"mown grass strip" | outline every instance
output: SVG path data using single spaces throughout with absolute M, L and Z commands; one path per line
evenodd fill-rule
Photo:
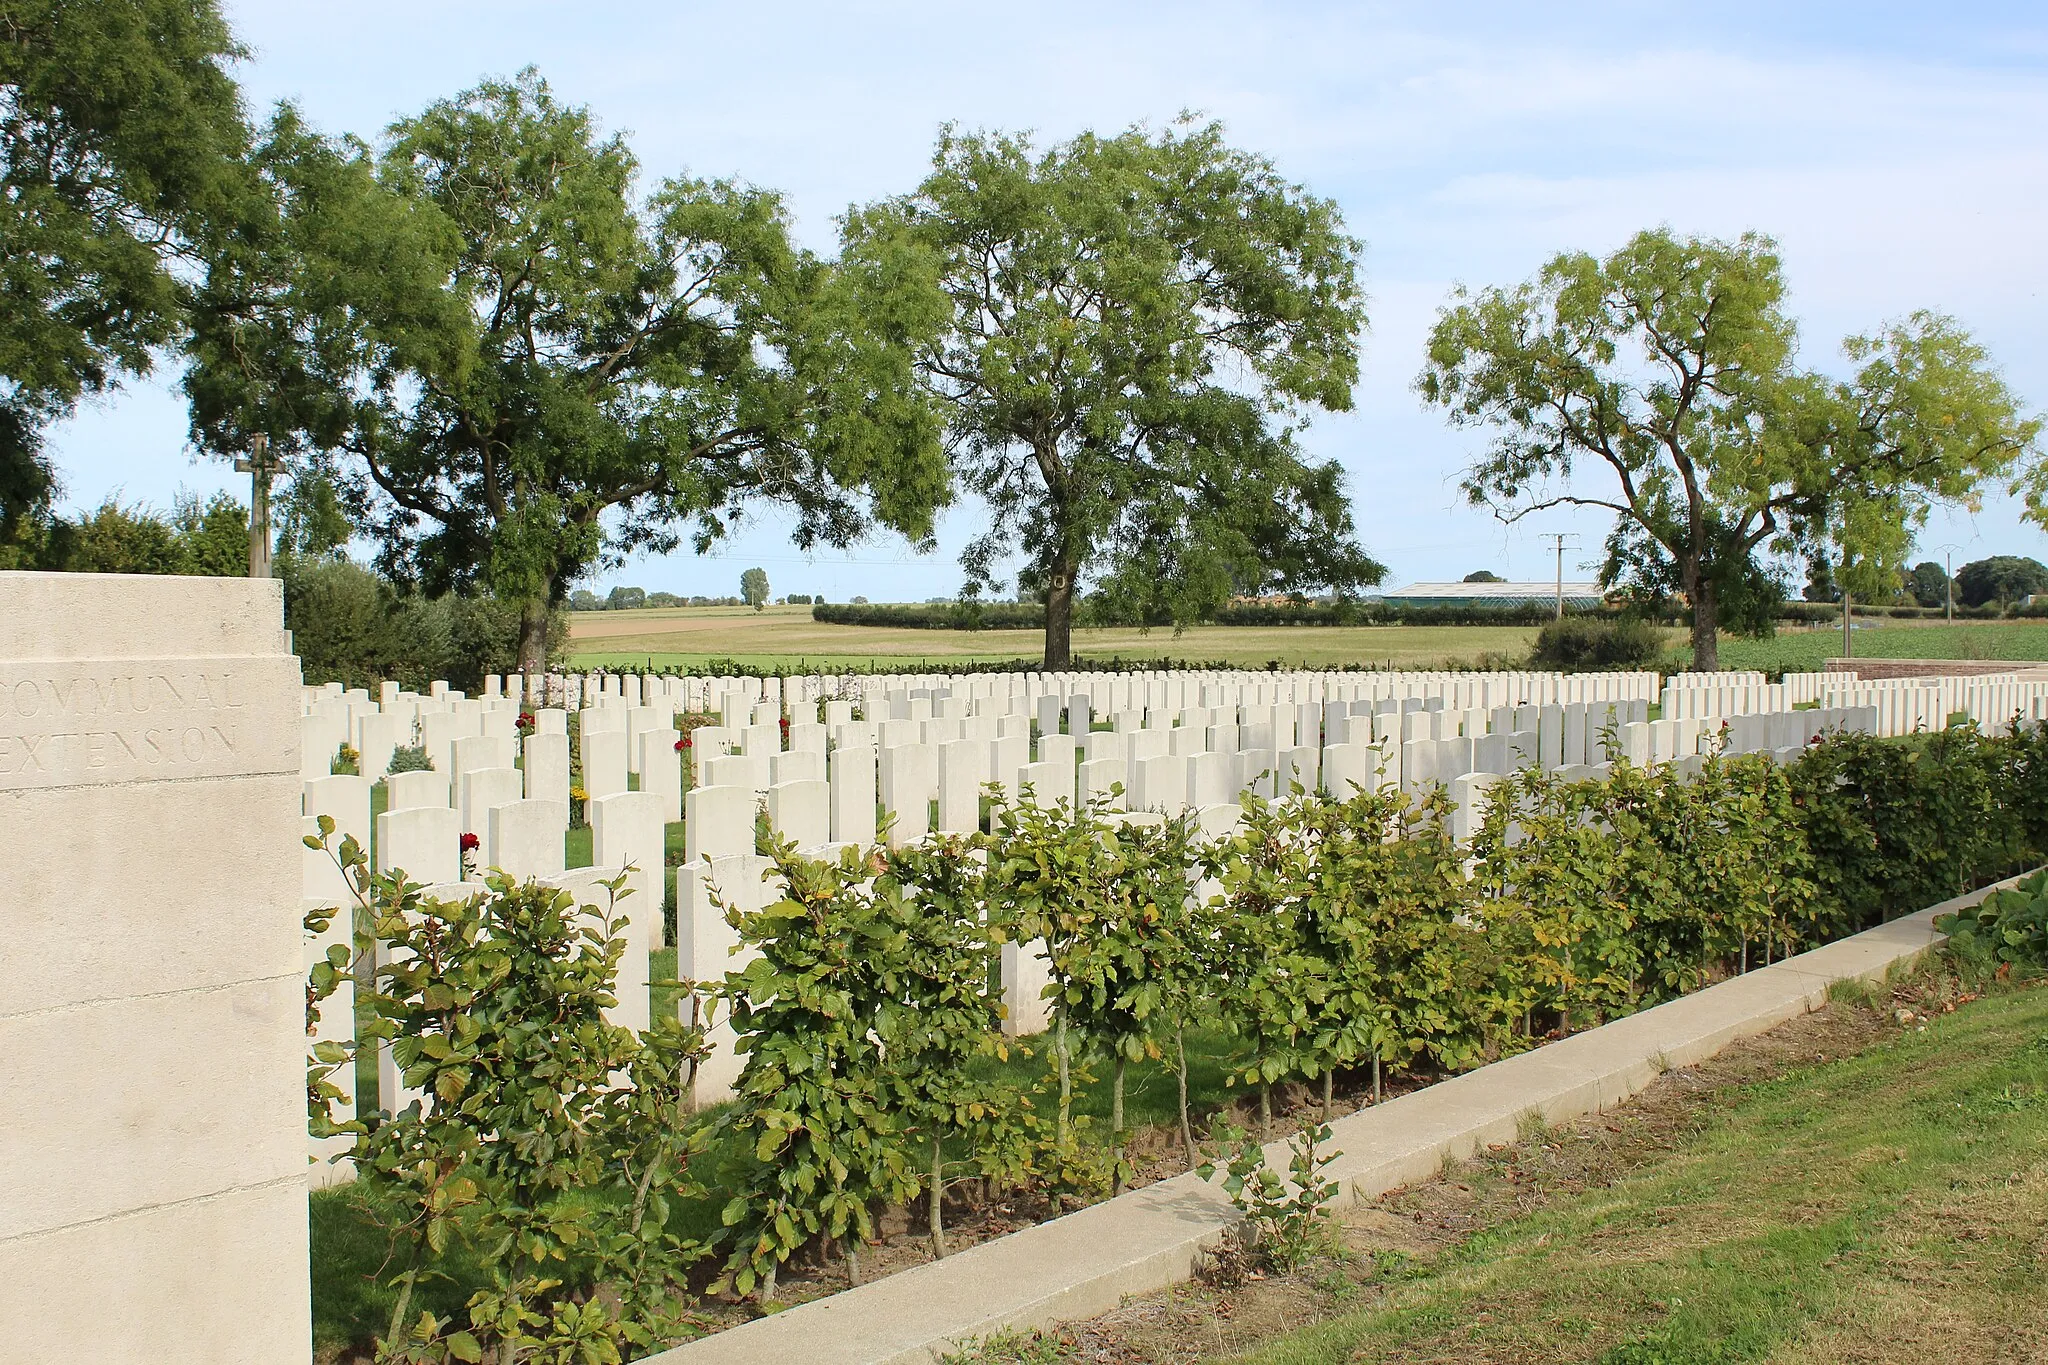
M 1472 1237 L 1434 1266 L 1389 1289 L 1379 1303 L 1278 1340 L 1244 1358 L 1262 1365 L 1327 1365 L 1355 1361 L 1598 1361 L 1608 1365 L 1779 1360 L 1905 1360 L 1940 1342 L 1945 1360 L 2048 1359 L 2036 1292 L 2048 1212 L 2048 992 L 2034 990 L 1981 1001 L 1840 1061 L 1798 1067 L 1775 1079 L 1736 1088 L 1727 1107 L 1665 1156 L 1606 1187 L 1569 1197 Z

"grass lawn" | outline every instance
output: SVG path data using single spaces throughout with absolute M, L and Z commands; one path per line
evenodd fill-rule
M 571 614 L 569 655 L 572 666 L 644 666 L 698 668 L 725 658 L 747 665 L 807 664 L 834 667 L 928 663 L 936 670 L 964 663 L 1039 658 L 1044 650 L 1042 630 L 950 631 L 840 625 L 812 621 L 809 607 L 770 607 L 758 613 L 742 608 L 677 608 Z M 1367 664 L 1425 667 L 1448 661 L 1475 665 L 1483 655 L 1525 655 L 1536 632 L 1531 627 L 1197 627 L 1177 635 L 1169 628 L 1076 630 L 1073 649 L 1083 657 L 1218 659 L 1260 669 L 1276 659 L 1284 666 L 1316 667 Z
M 1296 1274 L 1225 1287 L 1190 1285 L 1060 1333 L 974 1353 L 979 1360 L 1245 1361 L 1253 1365 L 1337 1365 L 1341 1362 L 1597 1362 L 1601 1365 L 1943 1361 L 1947 1365 L 2048 1359 L 2039 1288 L 2048 1250 L 2048 989 L 2009 990 L 1972 1003 L 1950 979 L 1923 974 L 1874 1002 L 1844 1001 L 1662 1081 L 1629 1105 L 1528 1139 L 1343 1216 L 1343 1251 Z

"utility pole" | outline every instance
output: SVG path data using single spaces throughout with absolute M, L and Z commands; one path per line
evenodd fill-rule
M 1853 659 L 1853 647 L 1851 633 L 1851 600 L 1847 577 L 1850 564 L 1850 555 L 1845 547 L 1840 578 L 1838 585 L 1841 593 L 1842 605 L 1843 660 Z
M 252 484 L 249 535 L 249 578 L 271 578 L 270 490 L 274 466 L 268 455 L 267 435 L 259 433 L 252 436 L 249 456 L 235 460 L 235 471 L 252 474 Z
M 1564 603 L 1562 571 L 1563 563 L 1562 558 L 1566 540 L 1577 538 L 1563 533 L 1548 533 L 1555 543 L 1556 557 L 1556 584 L 1555 619 L 1562 619 L 1564 612 Z
M 1951 543 L 1933 547 L 1944 549 L 1945 587 L 1945 616 L 1946 624 L 1952 626 L 1954 622 L 1953 612 L 1954 604 L 1954 575 L 1952 561 L 1953 553 L 1957 546 Z

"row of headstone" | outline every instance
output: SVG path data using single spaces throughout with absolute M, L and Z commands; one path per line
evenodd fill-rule
M 1874 708 L 1878 716 L 1876 734 L 1894 736 L 1942 728 L 1958 713 L 1966 715 L 1990 733 L 2003 733 L 2017 720 L 2022 722 L 2048 718 L 2048 682 L 2022 680 L 2014 673 L 1959 676 L 1864 679 L 1833 674 L 1824 696 L 1826 705 Z
M 526 712 L 534 732 L 515 742 L 522 703 L 512 680 L 489 679 L 476 700 L 437 685 L 426 695 L 309 690 L 305 720 L 330 735 L 344 713 L 356 730 L 387 716 L 432 737 L 433 771 L 390 774 L 376 830 L 377 865 L 457 893 L 485 868 L 579 886 L 633 867 L 636 962 L 658 944 L 666 828 L 681 820 L 684 860 L 676 881 L 679 972 L 703 976 L 729 933 L 709 894 L 754 895 L 768 864 L 756 854 L 757 821 L 810 855 L 983 829 L 986 797 L 1096 803 L 1129 820 L 1192 812 L 1212 834 L 1232 827 L 1242 793 L 1283 794 L 1294 784 L 1339 795 L 1370 788 L 1447 789 L 1464 838 L 1490 784 L 1523 767 L 1594 776 L 1615 760 L 1692 766 L 1713 749 L 1793 756 L 1824 727 L 1884 732 L 1880 707 L 1805 705 L 1816 681 L 1765 684 L 1759 675 L 1680 676 L 1660 692 L 1655 675 L 1033 674 L 812 679 L 567 675 L 547 679 L 545 699 L 572 704 L 595 865 L 570 872 L 561 857 L 570 812 L 569 709 L 553 705 Z M 367 833 L 371 776 L 308 778 L 306 817 L 329 814 L 344 832 Z M 1005 969 L 1019 984 L 1014 1016 L 1026 1026 L 1037 1008 L 1029 952 Z M 686 710 L 709 716 L 683 748 L 674 718 Z M 308 898 L 336 892 L 309 863 Z M 718 1097 L 721 1070 L 705 1071 L 706 1097 Z M 465 861 L 462 834 L 476 834 L 480 847 Z M 1652 698 L 1670 709 L 1650 720 Z

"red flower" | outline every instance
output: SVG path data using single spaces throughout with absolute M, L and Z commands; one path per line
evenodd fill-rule
M 518 715 L 516 725 L 521 728 L 533 728 L 535 721 L 532 712 L 522 712 Z
M 685 751 L 693 748 L 690 736 L 686 733 L 677 740 L 674 746 L 675 750 L 679 752 Z
M 474 852 L 480 845 L 480 839 L 478 835 L 472 832 L 465 832 L 460 835 L 459 842 L 460 850 L 465 853 Z

